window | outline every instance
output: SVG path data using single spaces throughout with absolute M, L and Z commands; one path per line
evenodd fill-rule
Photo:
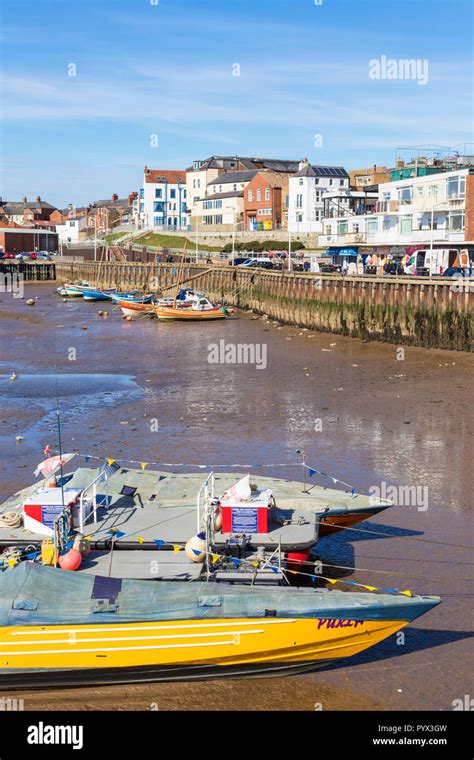
M 360 225 L 358 224 L 354 224 L 353 227 L 353 232 L 355 233 L 359 233 L 360 229 Z
M 193 189 L 197 188 L 196 187 L 196 181 L 194 178 L 193 183 Z
M 164 202 L 154 202 L 153 206 L 154 208 L 154 212 L 158 212 L 163 213 L 165 205 Z
M 261 201 L 261 189 L 259 188 L 257 188 L 256 192 L 256 196 L 257 202 Z
M 155 189 L 155 198 L 162 198 L 162 189 Z
M 304 182 L 303 178 L 300 178 L 299 181 L 299 186 L 303 186 Z
M 368 219 L 367 222 L 367 234 L 376 234 L 378 231 L 378 219 Z
M 170 198 L 175 199 L 176 197 L 176 191 L 175 189 L 171 189 L 170 194 Z
M 413 188 L 412 186 L 403 187 L 398 189 L 398 196 L 399 200 L 402 205 L 411 204 L 412 200 Z
M 303 220 L 303 215 L 300 213 L 299 212 L 296 216 L 296 221 L 297 223 L 301 223 Z
M 416 196 L 420 198 L 424 196 L 424 190 L 425 190 L 424 186 L 418 186 L 416 189 Z
M 183 199 L 186 199 L 187 195 L 187 193 L 186 189 L 183 189 L 183 193 L 182 195 Z
M 340 181 L 340 186 L 343 187 L 345 183 L 345 181 L 346 180 L 342 179 Z
M 465 177 L 458 177 L 450 177 L 447 181 L 447 198 L 465 198 Z
M 448 219 L 448 226 L 450 231 L 461 231 L 465 229 L 465 215 L 463 211 L 456 211 L 450 213 Z
M 409 235 L 412 231 L 412 216 L 410 215 L 400 217 L 399 224 L 399 231 L 401 235 Z
M 216 215 L 214 218 L 214 223 L 217 224 L 222 224 L 222 215 Z
M 267 187 L 265 190 L 265 200 L 268 201 L 270 200 L 270 188 Z
M 435 198 L 437 198 L 438 197 L 439 187 L 438 185 L 430 185 L 428 189 L 428 196 Z
M 237 184 L 234 184 L 233 187 L 234 192 L 238 191 L 237 190 Z
M 315 178 L 315 183 L 316 185 L 320 183 L 320 179 L 319 178 Z
M 214 208 L 219 209 L 223 208 L 222 207 L 222 200 L 216 200 L 214 203 Z
M 250 189 L 248 191 L 248 201 L 253 201 L 253 191 L 254 190 Z
M 338 235 L 342 235 L 347 233 L 348 231 L 348 224 L 347 220 L 342 220 L 344 221 L 338 221 L 338 227 L 337 229 Z
M 206 225 L 212 225 L 212 216 L 208 215 L 207 215 L 203 217 L 203 224 Z
M 144 198 L 144 190 L 142 187 L 140 190 L 140 199 Z
M 302 194 L 298 194 L 296 197 L 296 208 L 302 208 L 303 204 L 303 196 Z
M 334 181 L 332 180 L 334 179 L 329 179 L 329 186 L 332 186 Z
M 318 209 L 313 209 L 313 220 L 315 221 L 319 221 L 321 218 L 321 211 Z

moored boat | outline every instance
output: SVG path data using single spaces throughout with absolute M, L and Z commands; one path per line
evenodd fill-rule
M 90 288 L 90 284 L 86 281 L 81 281 L 77 283 L 67 283 L 57 288 L 57 293 L 64 297 L 80 297 L 84 295 L 84 290 Z
M 146 302 L 139 302 L 135 301 L 131 300 L 119 300 L 117 303 L 121 310 L 124 316 L 136 317 L 146 315 L 144 314 L 154 315 L 154 308 L 152 303 Z
M 0 677 L 5 688 L 41 688 L 54 685 L 79 685 L 244 676 L 304 672 L 356 654 L 382 641 L 439 604 L 439 597 L 330 591 L 318 589 L 243 587 L 211 582 L 150 582 L 80 575 L 27 562 L 0 572 Z
M 107 300 L 111 300 L 112 296 L 116 291 L 112 289 L 110 290 L 99 290 L 91 288 L 87 288 L 83 290 L 83 294 L 84 300 L 89 301 Z
M 212 321 L 218 319 L 225 319 L 228 315 L 227 309 L 215 306 L 205 297 L 200 297 L 191 302 L 191 307 L 185 308 L 179 307 L 176 302 L 172 305 L 157 305 L 154 307 L 157 318 L 162 321 Z

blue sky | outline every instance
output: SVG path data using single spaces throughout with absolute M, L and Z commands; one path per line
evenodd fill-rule
M 2 197 L 12 199 L 39 195 L 57 205 L 82 204 L 117 193 L 122 197 L 141 186 L 143 167 L 185 169 L 194 160 L 214 154 L 256 155 L 298 159 L 306 156 L 314 163 L 345 165 L 346 169 L 379 164 L 393 165 L 400 148 L 430 144 L 450 147 L 472 140 L 472 43 L 471 39 L 472 5 L 468 0 L 322 0 L 321 6 L 313 0 L 86 0 L 74 3 L 46 0 L 3 0 L 3 56 Z M 382 57 L 428 59 L 429 82 L 423 87 L 413 80 L 370 80 L 369 60 Z M 76 66 L 76 76 L 69 76 L 70 63 Z M 158 147 L 151 146 L 152 135 L 158 135 Z

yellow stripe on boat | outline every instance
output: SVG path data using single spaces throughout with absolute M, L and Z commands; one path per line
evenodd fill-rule
M 244 618 L 213 621 L 208 620 L 96 625 L 73 625 L 5 627 L 0 630 L 0 670 L 72 668 L 113 668 L 170 665 L 232 665 L 250 663 L 311 661 L 326 660 L 354 655 L 388 637 L 406 625 L 406 621 L 361 621 L 318 618 Z

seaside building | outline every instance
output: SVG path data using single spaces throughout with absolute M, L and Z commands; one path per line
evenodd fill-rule
M 289 188 L 289 178 L 287 174 L 279 173 L 268 170 L 263 170 L 256 173 L 244 190 L 244 229 L 251 230 L 276 230 L 286 228 L 287 224 L 288 198 Z
M 385 183 L 390 181 L 390 169 L 384 166 L 373 165 L 373 167 L 362 169 L 357 169 L 349 170 L 350 186 L 357 190 L 363 190 L 367 188 L 376 188 L 381 183 Z
M 203 217 L 212 215 L 204 213 L 202 201 L 210 195 L 223 192 L 238 193 L 244 188 L 233 189 L 233 184 L 240 185 L 239 181 L 228 182 L 226 181 L 216 184 L 216 180 L 224 174 L 229 175 L 245 172 L 254 172 L 265 169 L 276 172 L 290 174 L 297 171 L 299 162 L 295 160 L 290 160 L 254 157 L 228 156 L 212 156 L 206 159 L 194 161 L 192 166 L 186 170 L 186 179 L 188 210 L 191 224 L 204 224 Z M 228 205 L 238 207 L 243 213 L 243 203 L 235 200 Z M 219 190 L 219 184 L 232 184 L 224 190 Z
M 324 214 L 326 194 L 349 189 L 350 182 L 348 172 L 341 166 L 326 166 L 312 165 L 305 159 L 299 163 L 298 171 L 289 178 L 289 197 L 288 224 L 290 231 L 298 233 L 303 232 L 322 232 L 321 222 Z
M 352 210 L 346 214 L 333 217 L 326 215 L 322 221 L 323 230 L 319 237 L 319 246 L 329 246 L 331 253 L 337 252 L 357 254 L 375 250 L 379 253 L 405 254 L 430 246 L 474 249 L 474 167 L 457 170 L 424 173 L 408 178 L 380 184 L 376 206 L 369 208 L 362 214 L 355 214 Z
M 42 200 L 40 196 L 36 197 L 35 201 L 28 201 L 26 195 L 22 201 L 5 201 L 0 198 L 0 221 L 5 222 L 31 226 L 38 222 L 54 223 L 58 214 L 61 215 L 57 208 L 53 205 Z
M 148 229 L 163 230 L 188 230 L 186 171 L 182 170 L 148 169 L 145 165 L 144 172 L 143 187 L 140 191 L 132 212 L 134 222 Z

